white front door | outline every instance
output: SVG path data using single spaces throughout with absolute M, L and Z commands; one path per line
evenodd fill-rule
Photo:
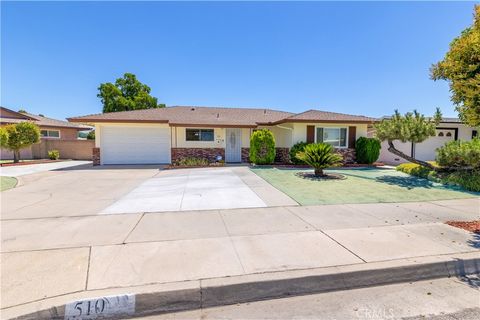
M 241 162 L 241 128 L 226 128 L 226 141 L 225 156 L 225 160 L 227 163 L 231 162 L 235 163 L 236 162 Z

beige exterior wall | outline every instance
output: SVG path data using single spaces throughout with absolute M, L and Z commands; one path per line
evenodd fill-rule
M 253 131 L 253 129 L 251 128 L 242 128 L 242 148 L 249 148 L 250 144 L 250 138 Z
M 90 160 L 92 159 L 92 150 L 96 143 L 92 140 L 71 140 L 49 139 L 42 139 L 41 143 L 36 144 L 31 147 L 34 159 L 43 159 L 48 158 L 48 151 L 53 150 L 58 150 L 60 154 L 60 159 Z
M 293 128 L 293 124 L 281 124 L 283 125 L 271 126 L 262 126 L 258 128 L 260 129 L 264 129 L 264 128 L 269 130 L 274 134 L 275 140 L 275 146 L 278 147 L 290 148 L 293 144 L 293 134 L 294 136 Z
M 6 149 L 0 148 L 0 159 L 3 160 L 10 160 L 14 159 L 14 156 L 12 151 Z M 32 151 L 31 147 L 27 148 L 25 148 L 20 151 L 20 159 L 31 159 L 33 158 Z

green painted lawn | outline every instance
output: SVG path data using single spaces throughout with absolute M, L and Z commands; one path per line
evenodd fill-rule
M 307 170 L 268 168 L 252 168 L 251 170 L 255 173 L 302 205 L 329 204 L 358 203 L 401 202 L 422 201 L 456 199 L 478 197 L 480 194 L 464 191 L 458 188 L 445 186 L 422 178 L 414 177 L 392 169 L 376 169 L 367 168 L 327 170 L 327 172 L 338 173 L 346 176 L 346 180 L 330 180 L 316 181 L 298 177 L 295 173 L 308 171 L 313 172 L 313 170 Z
M 12 177 L 7 177 L 1 176 L 0 179 L 0 191 L 2 191 L 10 189 L 15 187 L 17 183 L 17 179 Z

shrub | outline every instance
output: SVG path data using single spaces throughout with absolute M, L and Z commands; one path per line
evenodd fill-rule
M 60 154 L 58 150 L 50 150 L 49 152 L 48 150 L 48 155 L 49 159 L 54 160 L 58 160 L 60 156 Z
M 437 162 L 440 166 L 454 169 L 457 168 L 463 168 L 467 167 L 474 168 L 480 168 L 480 138 L 475 138 L 470 141 L 460 141 L 460 140 L 448 142 L 442 147 L 437 149 L 437 154 L 436 158 Z
M 412 163 L 404 163 L 396 167 L 397 170 L 408 174 L 420 177 L 425 178 L 446 184 L 451 184 L 460 186 L 466 190 L 471 191 L 480 192 L 480 170 L 466 170 L 450 172 L 437 172 L 428 168 Z M 431 162 L 434 167 L 437 163 Z
M 179 160 L 175 163 L 179 166 L 207 166 L 210 164 L 209 163 L 208 159 L 203 158 L 187 157 Z
M 339 154 L 335 153 L 333 148 L 331 145 L 323 143 L 317 143 L 313 144 L 309 144 L 305 146 L 304 151 L 297 153 L 296 157 L 307 164 L 314 168 L 314 172 L 316 176 L 324 176 L 323 168 L 324 169 L 328 167 L 337 166 L 341 164 L 343 157 Z
M 305 164 L 304 162 L 296 157 L 297 153 L 305 151 L 304 150 L 305 146 L 309 145 L 308 144 L 307 142 L 299 142 L 292 146 L 292 147 L 289 152 L 290 161 L 295 164 Z
M 474 170 L 472 171 L 458 171 L 447 174 L 446 176 L 442 178 L 442 182 L 452 184 L 458 185 L 469 191 L 480 192 L 480 170 Z
M 424 178 L 429 178 L 427 177 L 432 176 L 434 171 L 426 167 L 418 165 L 419 164 L 409 163 L 405 163 L 398 165 L 396 168 L 397 171 L 399 171 L 412 175 Z
M 267 129 L 262 129 L 254 132 L 253 133 L 250 140 L 250 152 L 249 156 L 252 163 L 257 164 L 272 164 L 275 159 L 275 140 L 273 135 L 271 131 Z
M 380 154 L 381 144 L 379 139 L 373 138 L 360 137 L 356 142 L 355 149 L 356 147 L 356 158 L 358 163 L 367 164 L 371 164 L 375 162 L 378 158 Z

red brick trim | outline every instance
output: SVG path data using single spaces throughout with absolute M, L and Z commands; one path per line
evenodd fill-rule
M 211 163 L 216 161 L 216 157 L 220 155 L 225 160 L 225 148 L 171 148 L 171 160 L 173 164 L 183 158 L 189 157 L 202 158 L 208 159 Z
M 96 147 L 92 148 L 92 157 L 93 165 L 96 166 L 100 165 L 101 164 L 100 153 L 100 148 Z

